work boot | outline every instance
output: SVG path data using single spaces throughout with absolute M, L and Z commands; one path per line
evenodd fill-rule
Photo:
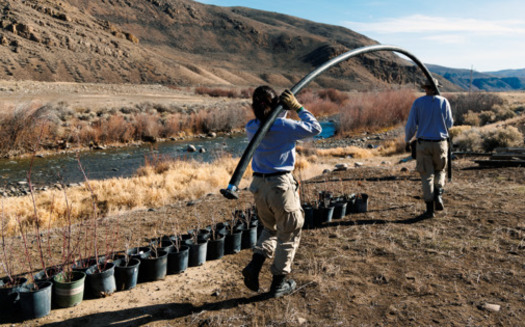
M 251 262 L 242 270 L 242 274 L 244 277 L 244 284 L 251 290 L 255 292 L 259 292 L 259 274 L 266 258 L 264 255 L 258 253 L 254 253 Z
M 430 202 L 425 202 L 426 204 L 426 211 L 422 214 L 422 218 L 431 218 L 435 217 L 434 208 L 434 201 L 428 201 Z
M 286 275 L 273 275 L 273 278 L 269 293 L 269 296 L 277 298 L 290 294 L 295 290 L 296 286 L 296 282 L 292 279 L 284 280 L 286 279 Z
M 442 198 L 442 193 L 443 195 L 444 191 L 442 188 L 437 188 L 435 191 L 434 199 L 435 209 L 436 211 L 440 211 L 444 210 L 444 206 Z

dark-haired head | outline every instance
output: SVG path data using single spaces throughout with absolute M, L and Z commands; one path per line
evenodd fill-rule
M 253 94 L 252 103 L 252 109 L 256 118 L 260 121 L 265 121 L 268 116 L 273 108 L 278 104 L 279 100 L 278 96 L 274 89 L 268 86 L 260 86 L 255 89 Z

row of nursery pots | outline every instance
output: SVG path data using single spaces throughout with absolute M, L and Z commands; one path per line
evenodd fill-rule
M 40 318 L 49 314 L 52 308 L 60 308 L 76 306 L 84 299 L 106 297 L 117 291 L 132 290 L 138 283 L 162 280 L 169 274 L 180 274 L 190 267 L 200 266 L 207 261 L 221 259 L 224 255 L 237 253 L 244 249 L 253 248 L 262 229 L 255 218 L 248 226 L 240 224 L 230 229 L 226 223 L 218 223 L 213 230 L 209 228 L 189 232 L 178 239 L 174 236 L 164 236 L 158 239 L 150 240 L 149 246 L 137 247 L 113 255 L 111 259 L 101 256 L 96 260 L 92 258 L 83 260 L 72 265 L 70 271 L 66 273 L 54 267 L 33 275 L 35 283 L 29 283 L 27 278 L 19 277 L 11 281 L 6 277 L 0 280 L 0 323 Z M 18 317 L 13 313 L 19 313 Z
M 338 197 L 334 197 L 328 192 L 319 192 L 319 200 L 312 204 L 306 203 L 302 205 L 305 215 L 305 221 L 303 227 L 305 229 L 312 229 L 321 227 L 323 224 L 331 222 L 334 219 L 341 219 L 350 214 L 355 213 L 363 213 L 368 211 L 368 204 L 369 198 L 366 193 L 354 194 Z
M 63 308 L 78 305 L 84 299 L 106 297 L 117 291 L 132 290 L 138 283 L 162 280 L 169 274 L 180 274 L 190 267 L 200 266 L 207 261 L 219 259 L 226 255 L 238 253 L 243 249 L 249 249 L 254 247 L 263 228 L 254 215 L 249 224 L 239 223 L 232 226 L 228 223 L 221 223 L 202 229 L 189 231 L 180 237 L 168 236 L 149 240 L 149 246 L 136 247 L 115 254 L 110 258 L 99 256 L 98 261 L 93 258 L 77 261 L 68 272 L 61 271 L 55 267 L 49 268 L 34 275 L 34 283 L 28 283 L 27 278 L 19 277 L 10 281 L 7 276 L 0 280 L 0 322 L 24 320 L 39 318 L 48 315 L 52 307 Z M 344 197 L 329 197 L 326 193 L 322 193 L 319 200 L 314 206 L 307 204 L 303 205 L 305 216 L 304 229 L 318 228 L 334 219 L 339 219 L 351 213 L 367 212 L 368 195 L 363 193 Z M 22 317 L 14 317 L 13 312 L 19 312 Z

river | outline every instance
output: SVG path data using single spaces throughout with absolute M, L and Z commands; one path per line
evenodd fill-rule
M 202 138 L 180 141 L 171 141 L 161 142 L 153 145 L 149 144 L 137 146 L 109 148 L 104 150 L 79 152 L 79 159 L 89 179 L 96 180 L 118 177 L 131 177 L 139 167 L 143 166 L 146 158 L 155 156 L 184 159 L 192 159 L 204 162 L 210 162 L 225 153 L 229 153 L 236 157 L 240 157 L 249 143 L 247 139 L 243 134 L 236 136 L 221 136 L 214 138 Z M 34 158 L 32 169 L 31 180 L 34 185 L 52 185 L 60 182 L 66 185 L 82 182 L 84 179 L 78 165 L 78 161 L 75 153 L 67 153 Z M 31 158 L 22 159 L 0 159 L 0 189 L 11 189 L 23 186 L 27 181 L 27 174 L 30 166 Z M 333 136 L 335 132 L 334 123 L 327 121 L 320 122 L 324 130 L 317 138 L 328 138 Z M 188 152 L 187 147 L 191 144 L 198 150 L 202 148 L 206 152 Z

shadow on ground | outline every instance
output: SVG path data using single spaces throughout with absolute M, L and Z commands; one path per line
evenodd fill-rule
M 195 306 L 190 303 L 171 303 L 140 307 L 110 312 L 102 312 L 70 319 L 63 321 L 50 323 L 41 325 L 47 327 L 88 326 L 112 326 L 117 327 L 132 326 L 139 326 L 159 320 L 168 320 L 185 317 L 195 313 L 206 311 L 215 311 L 233 308 L 243 305 L 263 301 L 269 299 L 268 293 L 264 293 L 248 298 L 244 297 L 231 299 Z

